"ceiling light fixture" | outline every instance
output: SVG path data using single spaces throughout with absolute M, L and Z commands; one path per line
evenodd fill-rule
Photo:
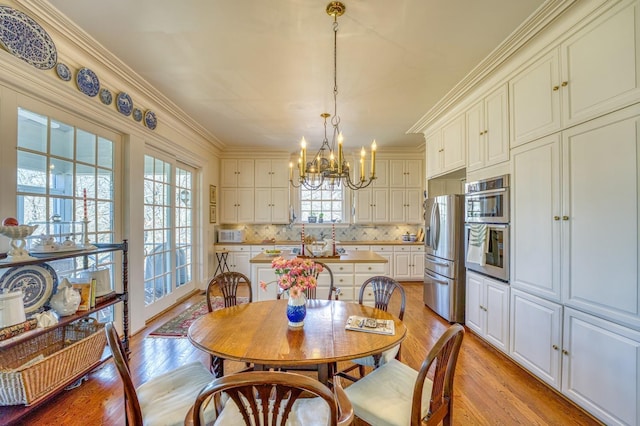
M 307 161 L 307 144 L 303 136 L 301 143 L 301 151 L 298 166 L 299 177 L 296 183 L 293 178 L 293 163 L 290 163 L 289 179 L 292 186 L 296 188 L 302 186 L 309 190 L 315 190 L 321 188 L 326 181 L 332 186 L 339 186 L 343 184 L 350 189 L 355 190 L 366 188 L 376 179 L 375 168 L 376 144 L 375 139 L 371 145 L 371 169 L 369 178 L 365 178 L 365 164 L 366 152 L 363 146 L 360 153 L 359 176 L 354 183 L 351 176 L 354 172 L 343 154 L 343 138 L 340 128 L 340 118 L 337 111 L 337 40 L 338 26 L 337 17 L 343 15 L 346 9 L 344 4 L 338 1 L 331 1 L 326 8 L 326 13 L 334 18 L 333 26 L 334 36 L 334 86 L 333 90 L 334 104 L 334 112 L 331 122 L 333 129 L 332 142 L 329 146 L 327 135 L 327 118 L 332 116 L 328 113 L 320 114 L 324 121 L 324 138 L 320 148 L 310 161 Z

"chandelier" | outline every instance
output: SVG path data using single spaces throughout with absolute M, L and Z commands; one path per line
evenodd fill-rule
M 369 179 L 365 177 L 365 166 L 366 152 L 363 146 L 361 150 L 359 162 L 359 175 L 354 181 L 351 176 L 356 173 L 350 164 L 345 158 L 343 152 L 343 138 L 340 128 L 340 118 L 337 111 L 337 40 L 338 26 L 337 17 L 343 15 L 345 11 L 345 5 L 338 1 L 331 1 L 326 8 L 326 13 L 334 18 L 333 26 L 334 36 L 334 86 L 333 90 L 334 108 L 333 117 L 328 113 L 322 113 L 321 116 L 324 120 L 324 138 L 320 147 L 312 158 L 307 159 L 307 144 L 304 136 L 301 141 L 301 150 L 298 165 L 299 176 L 296 183 L 293 178 L 293 163 L 290 163 L 289 179 L 292 186 L 296 188 L 303 187 L 309 190 L 317 190 L 327 183 L 332 187 L 343 185 L 353 190 L 357 190 L 368 187 L 376 178 L 375 173 L 376 140 L 371 143 L 371 166 Z M 330 116 L 333 133 L 330 145 L 327 136 L 327 120 Z

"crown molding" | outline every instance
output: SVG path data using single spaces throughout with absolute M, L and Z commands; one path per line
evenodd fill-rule
M 548 0 L 531 15 L 499 45 L 455 86 L 409 129 L 405 133 L 421 133 L 434 121 L 439 118 L 462 99 L 500 66 L 517 52 L 527 43 L 574 4 L 578 0 Z

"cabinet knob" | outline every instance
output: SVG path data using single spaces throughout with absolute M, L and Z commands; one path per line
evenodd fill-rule
M 564 355 L 569 355 L 569 352 L 567 350 L 563 349 L 562 352 Z
M 482 130 L 479 134 L 481 137 L 483 134 Z
M 566 87 L 568 84 L 568 82 L 567 81 L 563 81 L 561 84 L 562 87 Z
M 569 220 L 569 217 L 565 215 L 566 216 L 562 216 L 562 219 L 565 221 Z
M 557 86 L 553 86 L 552 90 L 554 91 L 558 91 L 559 90 L 559 86 L 555 85 Z
M 554 220 L 557 221 L 561 220 L 560 219 L 560 217 L 558 216 L 554 216 Z
M 560 348 L 558 346 L 554 344 L 553 346 L 552 344 L 552 348 L 555 350 L 557 350 Z

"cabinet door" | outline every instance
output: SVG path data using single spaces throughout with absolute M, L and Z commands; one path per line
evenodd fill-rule
M 253 264 L 252 269 L 252 274 L 251 279 L 252 281 L 253 301 L 273 300 L 277 298 L 277 283 L 275 283 L 277 278 L 274 269 L 271 268 L 270 264 Z M 268 285 L 266 290 L 262 290 L 259 285 L 260 281 L 263 281 L 270 284 Z
M 271 210 L 272 212 L 271 203 L 271 189 L 265 188 L 256 188 L 254 196 L 255 200 L 254 213 L 254 223 L 271 223 Z
M 411 274 L 410 261 L 411 263 L 411 256 L 409 250 L 405 252 L 394 252 L 394 278 L 397 280 L 405 280 L 410 278 Z
M 560 301 L 561 270 L 560 265 L 561 258 L 560 251 L 561 212 L 559 135 L 553 135 L 512 150 L 512 177 L 511 194 L 513 207 L 511 233 L 512 250 L 511 269 L 511 286 L 554 300 Z
M 467 327 L 475 332 L 480 336 L 484 336 L 485 323 L 484 304 L 485 304 L 484 297 L 485 293 L 484 288 L 483 276 L 478 275 L 467 271 L 466 278 L 466 291 L 465 314 L 465 323 Z
M 254 188 L 254 160 L 250 159 L 241 159 L 237 161 L 238 172 L 237 177 L 237 187 L 242 188 Z
M 253 222 L 254 218 L 254 189 L 237 189 L 237 221 L 240 223 L 244 223 Z
M 439 130 L 433 132 L 425 135 L 426 153 L 426 174 L 427 178 L 435 176 L 442 172 L 442 162 L 441 139 L 441 134 Z
M 372 195 L 372 191 L 368 189 L 361 190 L 355 191 L 355 221 L 358 223 L 369 223 L 373 222 L 372 216 L 373 204 Z
M 485 154 L 483 140 L 484 142 L 484 104 L 481 100 L 465 112 L 466 121 L 467 151 L 467 171 L 472 171 L 484 167 L 485 160 L 484 155 Z
M 423 195 L 422 190 L 416 189 L 407 189 L 405 192 L 405 201 L 406 205 L 405 210 L 405 222 L 410 223 L 424 224 L 423 209 Z
M 561 128 L 560 109 L 560 72 L 559 68 L 558 49 L 554 49 L 550 52 L 528 66 L 512 79 L 509 82 L 510 110 L 511 116 L 510 131 L 512 148 L 558 130 Z
M 566 127 L 638 101 L 640 94 L 640 70 L 638 54 L 640 47 L 638 43 L 638 8 L 637 1 L 621 1 L 620 3 L 574 34 L 561 45 L 563 81 L 566 85 L 562 89 L 564 126 Z
M 275 188 L 271 189 L 271 223 L 276 224 L 285 224 L 289 222 L 289 188 L 288 187 L 284 188 Z
M 371 190 L 372 199 L 371 214 L 371 218 L 374 223 L 386 223 L 389 219 L 389 213 L 388 215 L 389 207 L 389 190 L 385 188 L 379 189 L 375 188 Z
M 252 256 L 249 250 L 245 251 L 239 252 L 233 252 L 233 259 L 236 272 L 239 272 L 249 277 L 251 273 L 251 267 L 250 260 Z
M 484 134 L 485 152 L 485 166 L 495 165 L 509 160 L 509 142 L 508 131 L 509 127 L 507 90 L 506 85 L 503 85 L 485 98 L 485 130 Z
M 452 171 L 465 166 L 466 159 L 465 144 L 465 118 L 464 114 L 461 114 L 442 128 L 442 152 L 443 156 L 442 163 L 443 172 Z
M 405 188 L 416 188 L 420 189 L 423 185 L 422 183 L 424 179 L 422 169 L 422 160 L 405 160 Z
M 405 217 L 406 203 L 405 199 L 406 191 L 403 189 L 389 189 L 389 221 L 396 223 L 405 222 Z
M 485 279 L 485 304 L 486 310 L 485 337 L 490 343 L 504 352 L 508 354 L 509 322 L 509 285 L 488 279 Z
M 562 279 L 563 299 L 566 305 L 621 322 L 632 323 L 640 329 L 640 284 L 638 275 L 640 254 L 638 244 L 640 214 L 638 209 L 640 188 L 638 177 L 638 165 L 640 161 L 640 106 L 634 106 L 569 129 L 563 133 L 563 216 L 567 219 L 562 221 L 563 249 L 563 274 Z
M 273 159 L 275 160 L 271 160 L 271 184 L 272 188 L 289 188 L 289 162 L 285 159 L 279 160 Z
M 406 173 L 405 166 L 405 160 L 389 160 L 389 186 L 393 188 L 405 188 L 405 177 Z
M 510 316 L 511 314 L 510 351 L 511 356 L 534 374 L 554 388 L 560 390 L 560 356 L 562 317 L 562 306 L 558 304 L 533 296 L 515 289 L 511 289 Z
M 640 332 L 567 308 L 565 312 L 564 325 L 562 379 L 562 392 L 601 420 L 606 424 L 620 424 L 635 425 L 640 424 L 640 413 L 637 408 L 640 396 Z
M 411 279 L 418 280 L 424 280 L 424 251 L 416 247 L 411 249 Z
M 221 172 L 220 181 L 222 187 L 237 187 L 238 167 L 238 160 L 232 159 L 222 159 L 221 162 Z
M 272 183 L 272 160 L 268 159 L 255 159 L 254 176 L 254 182 L 255 187 L 266 187 L 270 188 Z
M 221 188 L 220 193 L 221 204 L 221 208 L 219 214 L 221 223 L 237 223 L 237 190 L 233 188 Z

